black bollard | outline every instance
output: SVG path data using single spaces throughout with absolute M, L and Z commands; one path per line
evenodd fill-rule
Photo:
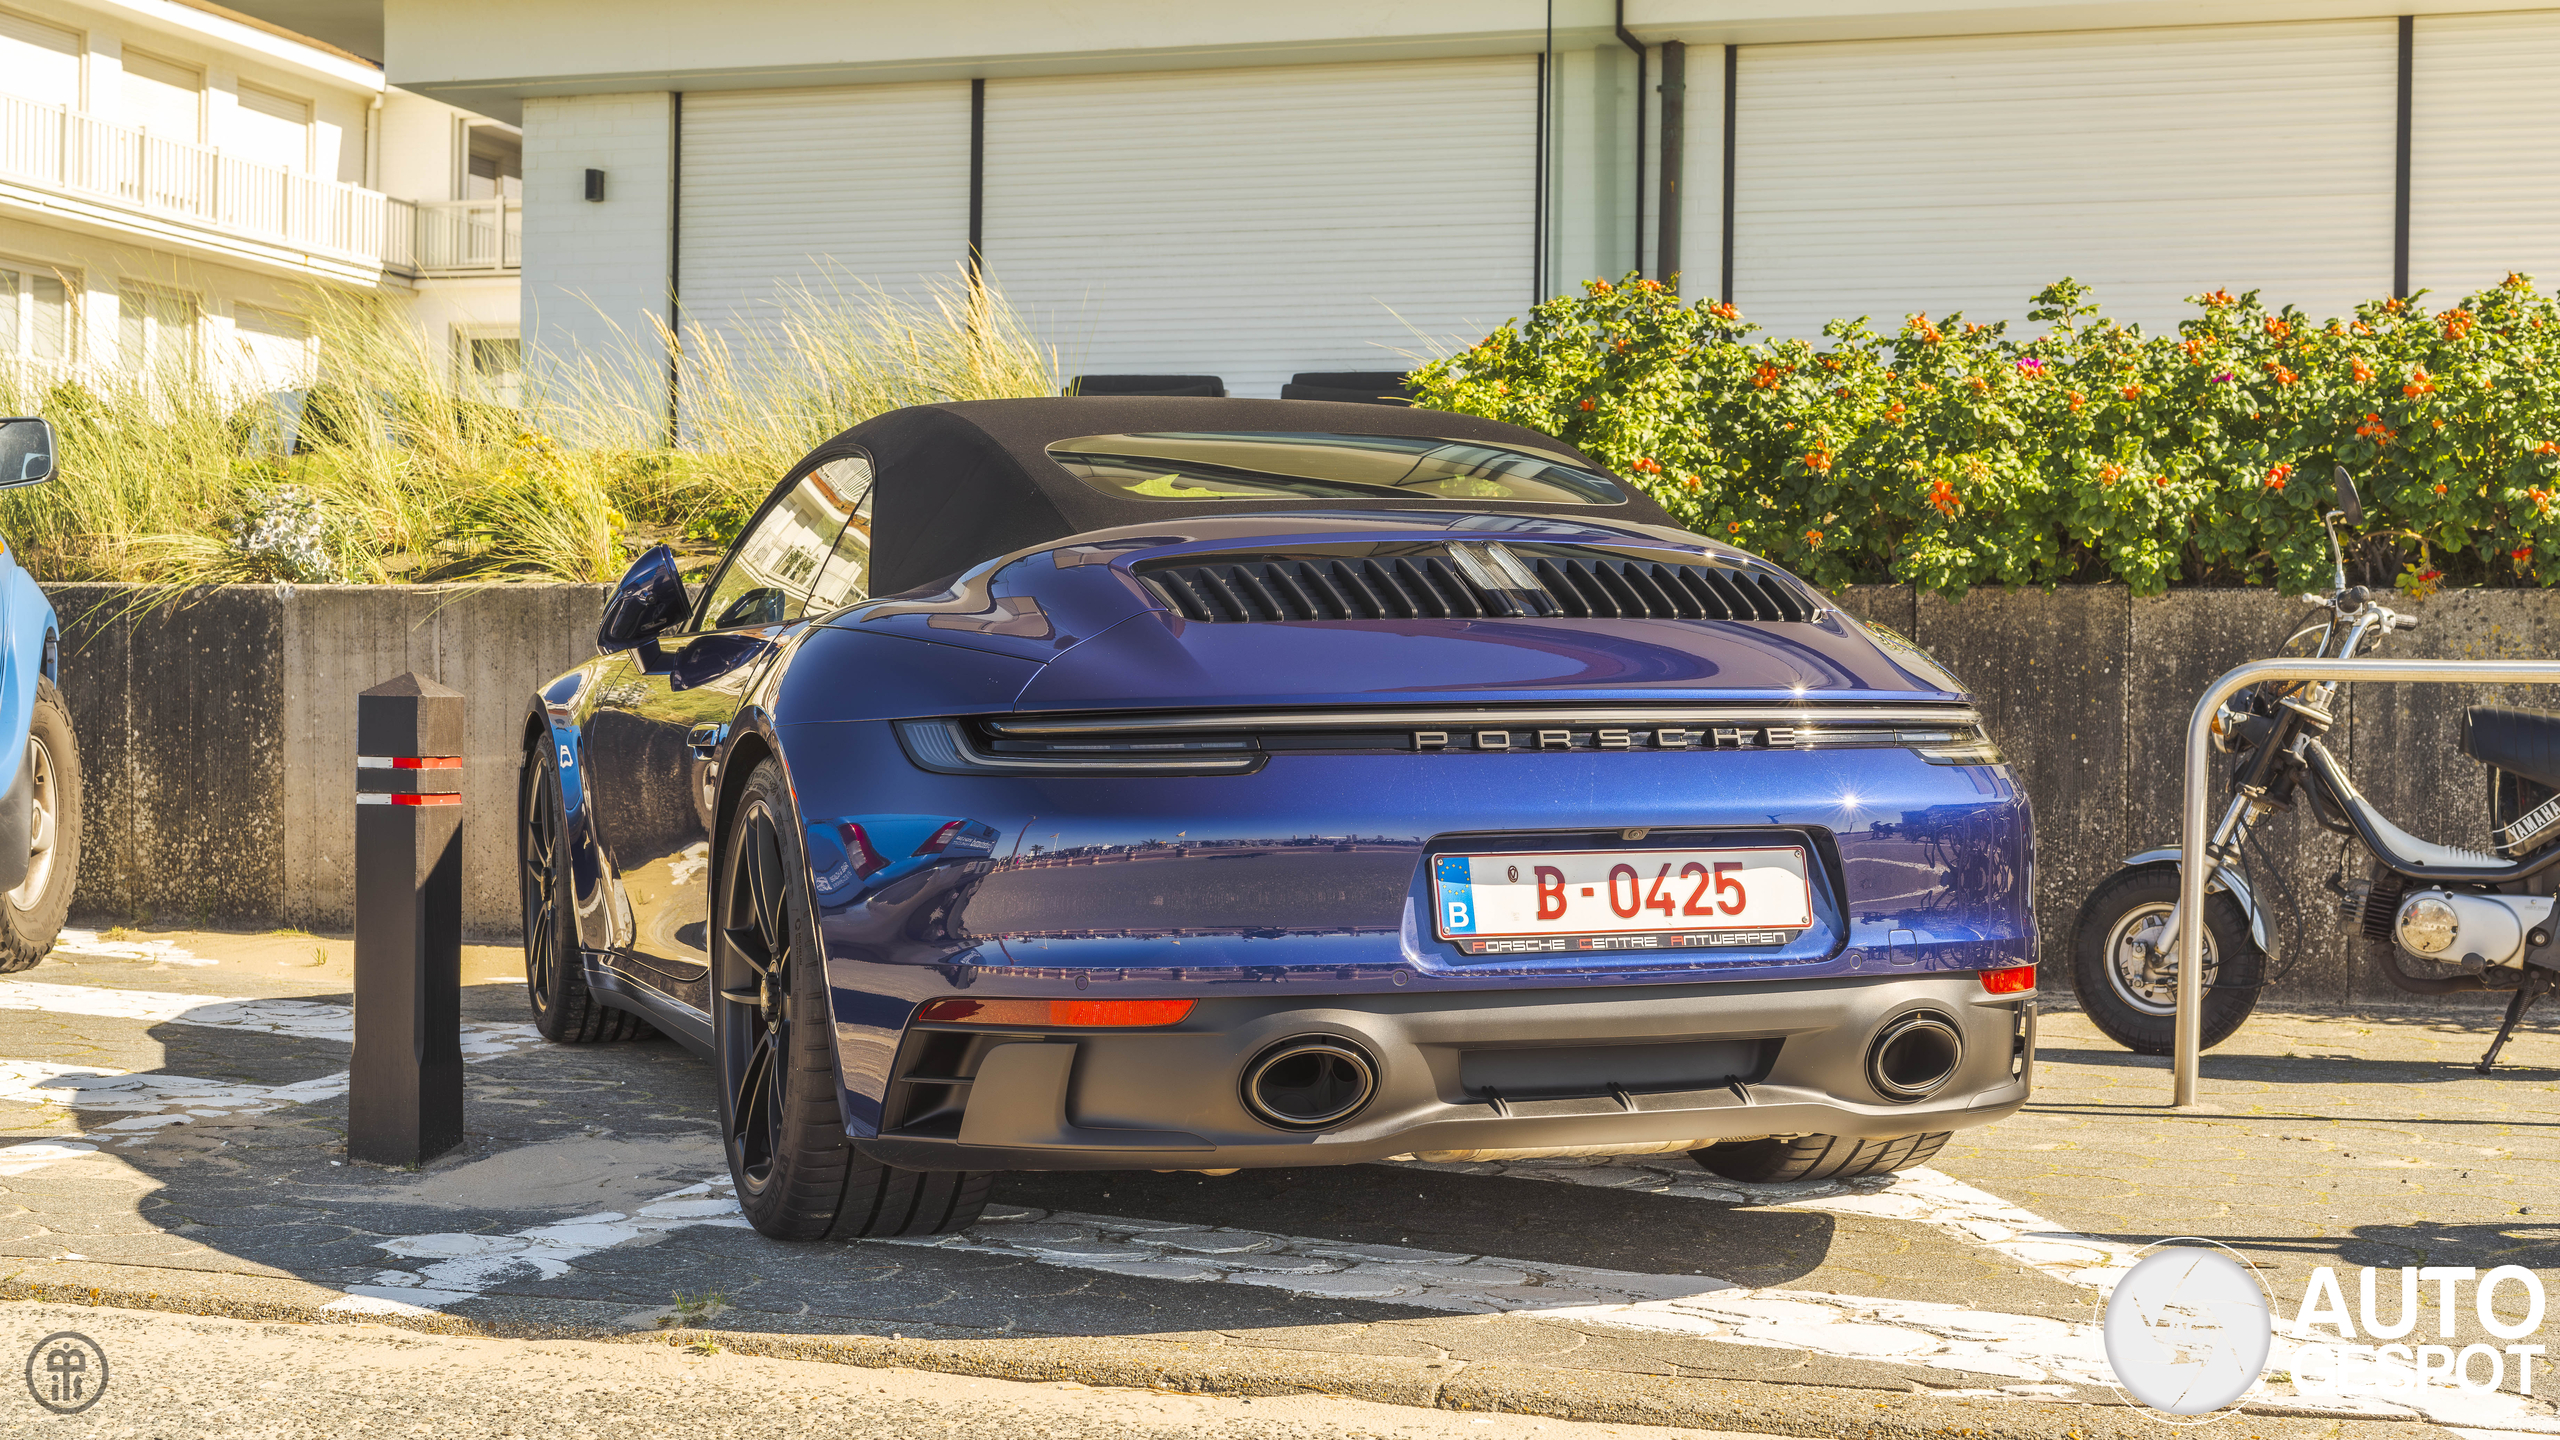
M 358 696 L 355 985 L 355 1030 L 349 1100 L 348 1155 L 353 1159 L 387 1165 L 416 1165 L 456 1147 L 463 1138 L 462 1062 L 459 1044 L 460 833 L 464 698 L 460 694 L 412 671 Z

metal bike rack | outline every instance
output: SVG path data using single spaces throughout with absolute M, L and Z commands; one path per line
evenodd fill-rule
M 2221 703 L 2240 691 L 2266 681 L 2373 681 L 2391 683 L 2560 683 L 2560 661 L 2450 661 L 2368 659 L 2364 660 L 2264 660 L 2243 665 L 2223 675 L 2199 700 L 2187 727 L 2184 769 L 2177 949 L 2178 966 L 2173 1059 L 2173 1108 L 2195 1107 L 2201 1034 L 2202 917 L 2208 876 L 2214 867 L 2190 862 L 2206 852 L 2213 809 L 2211 723 Z

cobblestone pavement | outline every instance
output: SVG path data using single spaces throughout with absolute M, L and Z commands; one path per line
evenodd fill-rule
M 2204 1066 L 2206 1110 L 2169 1112 L 2166 1065 L 2116 1051 L 2072 1013 L 2046 1016 L 2035 1104 L 2009 1123 L 1959 1136 L 1927 1172 L 1842 1186 L 1735 1187 L 1676 1156 L 1582 1163 L 1369 1166 L 1229 1175 L 1013 1174 L 979 1228 L 930 1242 L 784 1247 L 746 1229 L 726 1189 L 708 1067 L 666 1041 L 566 1049 L 528 1038 L 512 949 L 474 949 L 465 1000 L 470 1138 L 462 1151 L 411 1173 L 342 1164 L 348 978 L 344 942 L 295 935 L 93 936 L 0 987 L 0 1295 L 273 1319 L 528 1335 L 712 1336 L 732 1350 L 1000 1376 L 1271 1394 L 1320 1391 L 1424 1405 L 1789 1434 L 2153 1434 L 2109 1387 L 2092 1325 L 2096 1297 L 2144 1244 L 2183 1234 L 2228 1243 L 2255 1263 L 2288 1318 L 2314 1265 L 2553 1266 L 2551 1226 L 2560 1036 L 2534 1029 L 2487 1080 L 2468 1071 L 2486 1038 L 2476 1011 L 2261 1016 Z M 2404 1405 L 2309 1403 L 2276 1383 L 2246 1423 L 2257 1435 L 2441 1435 Z M 2439 1388 L 2414 1399 L 2418 1412 L 2469 1429 L 2560 1430 L 2548 1405 Z

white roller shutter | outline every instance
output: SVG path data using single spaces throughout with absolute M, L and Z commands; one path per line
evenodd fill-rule
M 2496 283 L 2512 270 L 2534 275 L 2545 290 L 2560 282 L 2560 89 L 2551 79 L 2560 62 L 2560 14 L 2542 13 L 2417 18 L 2413 32 L 2411 286 L 2438 292 L 2429 303 L 2448 307 L 2461 295 Z
M 0 10 L 0 93 L 44 104 L 78 107 L 81 101 L 81 70 L 83 38 L 79 33 Z
M 684 96 L 681 131 L 679 296 L 686 325 L 712 329 L 735 342 L 753 328 L 771 325 L 797 292 L 858 304 L 866 286 L 912 296 L 931 279 L 959 280 L 967 253 L 970 86 L 961 81 L 826 89 L 694 93 Z
M 1055 344 L 1066 372 L 1219 374 L 1232 394 L 1272 397 L 1294 371 L 1402 369 L 1445 346 L 1468 344 L 1529 306 L 1534 275 L 1535 61 L 1525 57 L 991 80 L 987 92 L 984 223 L 987 263 L 994 280 Z
M 1812 336 L 1828 318 L 1865 315 L 1889 331 L 1910 311 L 2021 321 L 2037 288 L 2066 274 L 2093 285 L 2107 314 L 2158 328 L 2192 312 L 2180 298 L 2224 286 L 2328 316 L 2390 291 L 2397 34 L 2391 18 L 2353 21 L 1744 47 L 1737 77 L 1735 299 L 1747 317 L 1782 335 Z

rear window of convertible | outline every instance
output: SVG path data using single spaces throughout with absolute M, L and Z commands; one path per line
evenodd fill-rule
M 1046 447 L 1050 457 L 1089 486 L 1114 496 L 1135 500 L 1433 499 L 1518 501 L 1594 505 L 1623 504 L 1626 496 L 1613 479 L 1561 456 L 1502 446 L 1435 438 L 1292 432 L 1154 432 L 1096 435 L 1057 441 Z

